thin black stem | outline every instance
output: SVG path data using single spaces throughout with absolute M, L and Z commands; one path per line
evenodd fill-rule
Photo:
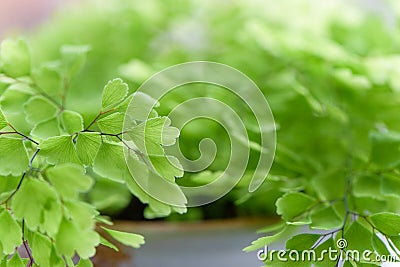
M 39 145 L 39 143 L 29 137 L 22 133 L 18 131 L 9 123 L 8 122 L 9 127 L 10 127 L 15 131 L 14 134 L 17 134 L 23 137 L 28 140 L 37 145 Z
M 6 199 L 0 203 L 0 205 L 6 204 L 7 206 L 8 201 L 15 195 L 20 188 L 24 179 L 26 175 L 26 173 L 25 171 L 22 175 L 20 180 L 16 188 L 7 198 L 8 199 Z

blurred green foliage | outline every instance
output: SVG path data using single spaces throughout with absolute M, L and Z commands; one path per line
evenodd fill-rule
M 400 188 L 399 150 L 400 146 L 400 63 L 399 4 L 393 0 L 385 12 L 368 11 L 363 6 L 342 1 L 156 1 L 87 1 L 60 11 L 51 21 L 38 29 L 30 38 L 35 62 L 49 61 L 58 58 L 60 46 L 67 44 L 91 46 L 86 65 L 72 80 L 66 101 L 71 108 L 83 114 L 84 119 L 92 120 L 101 104 L 101 87 L 108 80 L 120 74 L 133 89 L 154 73 L 174 64 L 195 60 L 209 60 L 227 64 L 240 70 L 256 82 L 269 102 L 275 118 L 277 129 L 277 149 L 274 163 L 267 181 L 253 194 L 247 192 L 248 179 L 254 169 L 258 151 L 254 148 L 246 176 L 227 197 L 220 201 L 236 201 L 238 215 L 262 215 L 279 213 L 287 225 L 310 225 L 311 229 L 329 230 L 351 236 L 354 231 L 358 231 L 360 240 L 376 240 L 377 232 L 391 240 L 391 245 L 399 247 L 397 238 L 400 232 L 399 206 Z M 193 123 L 183 128 L 179 141 L 185 155 L 191 159 L 199 157 L 197 147 L 198 141 L 209 136 L 218 144 L 218 158 L 204 174 L 186 174 L 180 182 L 190 184 L 209 181 L 225 167 L 229 154 L 229 140 L 221 128 L 208 122 Z M 182 101 L 198 96 L 211 96 L 229 103 L 234 109 L 240 111 L 248 129 L 250 140 L 257 143 L 259 136 L 252 130 L 253 116 L 240 102 L 225 92 L 199 86 L 191 91 L 178 89 L 160 101 L 159 114 L 166 114 Z M 129 197 L 122 194 L 108 205 L 100 200 L 104 186 L 100 182 L 89 196 L 99 208 L 107 210 L 120 209 Z M 272 238 L 256 241 L 250 249 L 257 249 L 272 242 Z M 191 218 L 200 218 L 199 212 L 189 212 Z M 390 219 L 391 229 L 381 222 Z

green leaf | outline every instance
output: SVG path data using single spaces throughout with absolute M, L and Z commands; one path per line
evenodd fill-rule
M 41 148 L 40 154 L 46 157 L 49 164 L 56 164 L 72 162 L 73 163 L 80 163 L 72 140 L 72 136 L 64 135 L 60 136 L 51 137 L 43 141 L 39 146 L 40 150 Z
M 331 200 L 340 198 L 343 196 L 343 192 L 345 192 L 345 184 L 346 186 L 345 178 L 345 174 L 339 170 L 334 170 L 336 171 L 322 172 L 316 176 L 312 178 L 312 184 L 314 188 L 316 193 L 320 198 L 322 200 Z
M 353 185 L 353 191 L 355 196 L 360 197 L 370 197 L 379 199 L 382 198 L 381 191 L 381 181 L 380 177 L 376 176 L 359 176 L 355 181 Z
M 50 257 L 49 262 L 50 260 L 50 265 L 48 266 L 57 267 L 65 267 L 66 265 L 64 259 L 59 255 L 58 254 L 54 245 L 53 244 Z
M 51 237 L 53 237 L 57 231 L 61 220 L 61 204 L 56 191 L 46 182 L 32 178 L 25 178 L 20 188 L 12 199 L 12 209 L 16 218 L 20 220 L 25 219 L 25 225 L 32 231 L 37 231 L 37 229 L 41 230 L 43 233 L 47 233 Z
M 79 134 L 76 141 L 76 148 L 77 154 L 82 163 L 86 165 L 92 165 L 100 147 L 101 141 L 101 137 L 99 133 L 89 132 L 82 132 L 84 133 L 79 133 Z
M 100 240 L 99 235 L 95 231 L 91 229 L 85 230 L 81 229 L 71 221 L 64 218 L 61 223 L 60 228 L 55 239 L 55 245 L 58 252 L 63 255 L 70 258 L 74 256 L 75 252 L 83 259 L 87 259 L 95 255 L 96 251 L 95 247 L 99 244 Z
M 95 223 L 95 218 L 98 214 L 97 210 L 91 205 L 87 203 L 80 201 L 71 199 L 64 202 L 65 208 L 66 208 L 65 212 L 65 216 L 66 218 L 71 220 L 76 226 L 83 230 L 87 229 L 91 229 L 94 227 Z
M 384 256 L 390 255 L 390 253 L 388 249 L 381 239 L 375 234 L 373 232 L 372 237 L 372 244 L 375 251 L 380 255 L 386 255 Z
M 3 210 L 0 215 L 0 233 L 1 239 L 0 243 L 1 243 L 4 254 L 12 254 L 15 250 L 15 248 L 22 244 L 22 232 L 21 228 L 18 224 L 13 218 L 7 210 Z
M 9 86 L 5 92 L 1 95 L 0 100 L 1 105 L 2 109 L 5 113 L 12 114 L 10 113 L 17 114 L 23 112 L 22 106 L 23 108 L 23 106 L 28 100 L 32 95 L 33 93 L 32 89 L 27 85 L 23 83 L 17 83 L 10 86 Z
M 276 204 L 277 208 L 277 213 L 282 216 L 283 220 L 290 221 L 295 220 L 295 218 L 302 214 L 312 207 L 316 203 L 315 199 L 303 193 L 295 192 L 290 192 L 292 193 L 287 193 L 283 196 L 277 200 Z
M 134 248 L 138 248 L 145 243 L 144 240 L 143 236 L 136 234 L 124 232 L 108 229 L 104 227 L 101 227 L 116 240 L 121 243 L 125 245 L 130 246 Z
M 62 112 L 61 117 L 63 126 L 67 133 L 72 134 L 82 131 L 83 131 L 84 126 L 83 125 L 83 120 L 82 115 L 74 111 L 66 110 Z
M 8 124 L 8 123 L 2 111 L 0 109 L 0 130 L 7 126 Z
M 395 247 L 399 250 L 400 250 L 400 236 L 393 236 L 391 237 L 390 238 L 390 239 Z
M 284 227 L 285 227 L 286 224 L 284 222 L 280 222 L 280 223 L 269 225 L 264 227 L 257 231 L 257 233 L 269 233 L 280 230 Z
M 335 241 L 331 238 L 330 238 L 318 246 L 315 250 L 315 254 L 317 255 L 317 259 L 321 258 L 320 257 L 320 255 L 324 255 L 322 261 L 320 260 L 313 262 L 314 265 L 312 266 L 317 267 L 332 267 L 332 262 L 326 252 L 328 251 L 335 250 L 336 248 L 334 242 Z
M 6 39 L 1 43 L 0 48 L 0 59 L 3 64 L 3 69 L 6 74 L 12 77 L 18 77 L 28 75 L 30 74 L 31 63 L 30 54 L 28 46 L 24 40 L 20 39 Z
M 126 164 L 122 145 L 113 143 L 103 142 L 101 145 L 93 164 L 93 170 L 98 174 L 103 177 L 108 178 L 114 181 L 123 183 L 123 182 L 130 177 L 130 174 Z
M 176 139 L 179 135 L 179 131 L 177 128 L 170 126 L 171 122 L 169 118 L 165 117 L 156 117 L 148 120 L 136 126 L 130 131 L 129 130 L 128 135 L 135 144 L 139 149 L 141 151 L 147 155 L 163 155 L 163 150 L 161 149 L 161 145 L 168 146 L 175 144 Z
M 77 265 L 75 266 L 78 267 L 93 267 L 93 264 L 91 260 L 89 259 L 81 259 Z
M 56 67 L 50 64 L 47 64 L 42 66 L 37 70 L 33 72 L 33 78 L 38 87 L 46 94 L 52 97 L 59 97 L 63 85 L 63 81 L 61 76 L 59 72 Z
M 395 132 L 373 132 L 370 134 L 371 148 L 371 161 L 380 166 L 384 168 L 392 168 L 396 166 L 400 163 L 400 134 Z
M 51 118 L 55 117 L 58 111 L 58 107 L 56 105 L 46 98 L 41 96 L 35 96 L 28 100 L 29 101 L 24 104 L 24 111 L 26 115 L 26 120 L 32 124 L 35 125 L 42 122 L 49 120 Z
M 373 215 L 369 217 L 369 219 L 376 228 L 380 231 L 389 236 L 395 236 L 400 235 L 400 215 L 398 214 L 387 212 L 383 212 L 381 213 L 373 214 Z
M 28 168 L 29 162 L 28 155 L 22 140 L 13 138 L 0 137 L 0 175 L 11 175 L 15 176 L 20 175 Z
M 286 242 L 286 248 L 292 250 L 302 251 L 305 250 L 310 250 L 313 246 L 321 237 L 321 235 L 317 234 L 301 234 L 294 236 Z
M 113 250 L 118 252 L 119 251 L 118 247 L 117 247 L 109 241 L 103 237 L 101 235 L 100 238 L 100 244 L 101 244 L 112 249 L 113 249 Z
M 7 265 L 7 266 L 14 267 L 26 267 L 26 266 L 20 257 L 18 253 L 15 253 L 12 257 L 12 258 L 8 260 Z
M 64 163 L 66 164 L 61 164 L 54 167 L 50 168 L 46 171 L 48 179 L 62 197 L 67 198 L 77 198 L 79 192 L 86 192 L 92 187 L 93 183 L 92 179 L 89 176 L 85 175 L 85 169 L 81 166 L 76 164 L 70 163 Z
M 243 251 L 247 252 L 254 251 L 269 245 L 270 244 L 278 241 L 290 234 L 295 227 L 293 226 L 286 226 L 286 227 L 276 234 L 275 235 L 262 237 L 252 242 L 251 245 L 243 249 Z
M 142 122 L 147 120 L 150 118 L 157 116 L 157 114 L 153 109 L 153 108 L 157 108 L 160 104 L 155 99 L 144 93 L 140 92 L 135 92 L 132 96 L 132 100 L 128 103 L 127 108 L 126 114 L 133 120 L 142 121 Z
M 103 133 L 114 134 L 118 134 L 122 133 L 124 118 L 124 114 L 118 112 L 107 116 L 97 121 L 97 124 L 100 129 Z
M 388 174 L 386 174 L 381 176 L 381 191 L 383 195 L 387 196 L 391 196 L 399 198 L 400 196 L 400 177 Z
M 60 131 L 59 122 L 57 117 L 55 117 L 48 120 L 35 125 L 31 131 L 31 135 L 38 138 L 42 139 L 46 139 L 52 137 L 60 135 Z
M 311 214 L 311 223 L 310 228 L 315 229 L 325 230 L 329 230 L 337 228 L 341 226 L 343 222 L 341 218 L 339 217 L 331 205 L 321 210 L 316 211 Z
M 54 266 L 50 263 L 50 259 L 52 252 L 52 243 L 50 239 L 44 235 L 38 232 L 34 232 L 33 234 L 33 238 L 29 243 L 32 253 L 32 255 L 36 263 L 40 266 Z
M 128 85 L 121 80 L 121 79 L 118 78 L 108 82 L 103 91 L 102 100 L 102 110 L 105 111 L 110 109 L 114 107 L 119 104 L 122 100 L 124 100 L 128 93 Z
M 90 50 L 90 46 L 86 45 L 63 45 L 60 50 L 61 50 L 61 55 L 62 63 L 65 68 L 66 76 L 69 78 L 73 76 L 80 71 L 86 60 L 87 54 Z
M 347 241 L 347 245 L 346 249 L 350 250 L 354 250 L 363 251 L 368 250 L 372 251 L 373 249 L 372 247 L 371 232 L 363 226 L 357 221 L 352 221 L 354 222 L 351 222 L 350 226 L 345 232 L 345 238 Z
M 159 175 L 169 181 L 174 182 L 176 177 L 182 177 L 184 173 L 183 168 L 178 159 L 172 156 L 149 156 L 150 162 L 151 160 L 152 165 Z

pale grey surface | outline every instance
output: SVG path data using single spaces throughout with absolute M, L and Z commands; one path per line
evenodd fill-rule
M 120 267 L 155 267 L 159 266 L 166 267 L 219 267 L 223 266 L 236 267 L 256 267 L 264 265 L 257 259 L 256 252 L 248 253 L 243 252 L 242 249 L 248 245 L 259 236 L 255 235 L 256 229 L 251 228 L 247 229 L 224 229 L 189 231 L 172 232 L 150 233 L 146 233 L 146 244 L 140 249 L 135 251 L 133 262 L 125 264 Z

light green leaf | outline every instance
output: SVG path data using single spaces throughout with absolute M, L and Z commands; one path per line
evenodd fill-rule
M 80 163 L 72 140 L 72 136 L 64 135 L 62 136 L 57 136 L 49 138 L 43 141 L 39 146 L 40 150 L 41 148 L 40 154 L 46 157 L 48 163 L 53 164 L 67 163 L 69 162 L 76 163 Z
M 149 158 L 152 164 L 152 166 L 157 172 L 160 176 L 168 180 L 169 181 L 174 182 L 176 177 L 182 177 L 184 173 L 182 165 L 180 164 L 178 159 L 174 157 L 170 156 L 160 156 L 156 155 L 158 156 L 149 156 Z
M 317 234 L 301 234 L 294 236 L 286 242 L 286 248 L 292 250 L 302 251 L 305 250 L 310 250 L 313 246 L 321 237 L 321 235 Z
M 46 139 L 52 137 L 60 135 L 60 131 L 59 122 L 57 117 L 55 117 L 48 120 L 35 125 L 31 131 L 31 135 L 38 138 L 42 139 Z
M 382 213 L 373 214 L 373 215 L 369 217 L 369 219 L 376 228 L 380 231 L 389 236 L 396 236 L 400 235 L 400 215 L 395 213 L 386 212 L 382 212 Z
M 50 239 L 44 235 L 38 232 L 34 232 L 33 237 L 29 244 L 32 251 L 32 255 L 36 263 L 40 266 L 54 266 L 50 263 L 50 259 L 52 251 L 52 243 Z
M 55 267 L 65 267 L 66 265 L 64 259 L 58 254 L 54 245 L 53 245 L 51 250 L 51 254 L 49 260 L 50 261 L 50 265 L 48 266 Z
M 64 202 L 65 208 L 66 208 L 65 213 L 66 218 L 71 220 L 78 228 L 84 230 L 93 228 L 95 224 L 95 217 L 99 214 L 97 210 L 91 205 L 87 203 L 81 201 L 73 200 L 68 200 Z
M 21 228 L 18 224 L 13 218 L 7 210 L 3 210 L 0 215 L 0 234 L 1 238 L 0 242 L 2 246 L 2 252 L 4 252 L 4 254 L 12 254 L 15 250 L 15 248 L 22 244 L 22 232 Z
M 92 165 L 100 147 L 101 142 L 101 138 L 99 133 L 89 132 L 82 132 L 84 133 L 79 133 L 79 134 L 76 141 L 76 148 L 77 154 L 82 163 L 86 165 Z
M 66 110 L 62 112 L 61 117 L 62 122 L 64 129 L 68 132 L 66 133 L 73 134 L 82 131 L 84 126 L 83 125 L 83 120 L 82 115 L 74 111 Z
M 15 253 L 12 257 L 12 258 L 8 260 L 7 265 L 9 267 L 26 267 L 26 266 L 20 257 L 18 253 Z
M 7 126 L 8 124 L 8 123 L 2 111 L 0 109 L 0 130 Z
M 112 144 L 114 143 L 103 142 L 101 145 L 93 164 L 93 170 L 98 174 L 103 177 L 108 178 L 114 181 L 123 183 L 126 179 L 130 177 L 130 174 L 126 164 L 124 155 L 123 148 L 120 144 Z
M 16 218 L 20 220 L 25 219 L 25 225 L 32 231 L 37 231 L 39 228 L 43 233 L 47 233 L 50 237 L 54 236 L 58 229 L 59 224 L 61 220 L 61 204 L 56 191 L 47 182 L 28 177 L 24 179 L 24 180 L 20 188 L 12 199 L 12 209 Z
M 132 101 L 129 102 L 127 108 L 128 108 L 126 112 L 129 116 L 131 118 L 134 120 L 141 121 L 145 121 L 152 117 L 157 116 L 157 113 L 153 109 L 159 107 L 159 103 L 153 98 L 148 95 L 141 92 L 135 92 L 132 96 Z
M 371 161 L 380 166 L 384 168 L 392 168 L 396 166 L 400 163 L 400 158 L 399 156 L 400 152 L 400 134 L 395 132 L 384 132 L 386 133 L 378 132 L 373 132 L 370 134 L 371 150 Z
M 400 179 L 398 176 L 394 176 L 389 174 L 386 174 L 381 176 L 381 191 L 383 195 L 387 196 L 391 196 L 399 198 L 400 196 Z
M 130 131 L 128 133 L 129 136 L 135 144 L 139 149 L 141 151 L 148 155 L 158 155 L 163 154 L 159 147 L 162 145 L 168 146 L 176 143 L 176 139 L 179 135 L 179 131 L 177 128 L 170 126 L 171 122 L 169 118 L 165 117 L 156 117 L 148 120 L 136 126 Z
M 112 249 L 113 249 L 113 250 L 118 252 L 119 251 L 118 247 L 117 247 L 109 241 L 103 237 L 101 235 L 100 238 L 100 244 L 101 244 Z
M 28 100 L 29 101 L 24 104 L 24 111 L 26 115 L 26 120 L 32 124 L 35 125 L 42 122 L 49 120 L 51 118 L 55 117 L 58 111 L 58 107 L 56 105 L 46 98 L 41 96 L 35 96 Z
M 252 242 L 251 245 L 243 249 L 243 251 L 248 252 L 260 249 L 265 247 L 284 238 L 289 234 L 296 228 L 292 226 L 286 226 L 286 227 L 276 234 L 275 235 L 262 237 Z
M 103 229 L 115 239 L 119 242 L 125 245 L 130 246 L 134 248 L 138 248 L 145 243 L 144 240 L 143 236 L 136 234 L 124 232 L 108 229 L 104 227 L 101 228 Z
M 92 180 L 89 176 L 85 175 L 85 171 L 83 167 L 79 165 L 71 163 L 64 163 L 50 168 L 46 171 L 48 179 L 62 197 L 67 198 L 77 198 L 79 192 L 85 192 L 89 190 L 93 184 Z
M 49 64 L 41 66 L 37 71 L 34 71 L 33 76 L 33 78 L 38 87 L 46 94 L 53 97 L 59 97 L 63 85 L 63 81 L 61 76 L 58 70 L 52 65 Z
M 87 54 L 90 50 L 90 46 L 86 45 L 63 45 L 61 48 L 61 55 L 62 63 L 65 68 L 66 76 L 69 78 L 73 76 L 78 72 L 80 71 L 86 60 Z
M 310 228 L 315 229 L 325 230 L 329 230 L 337 228 L 341 226 L 343 222 L 342 220 L 337 214 L 334 210 L 332 206 L 329 206 L 321 210 L 316 211 L 311 214 L 311 223 Z
M 118 78 L 108 82 L 103 91 L 102 100 L 102 110 L 105 111 L 110 109 L 114 107 L 119 104 L 122 100 L 124 100 L 128 93 L 128 85 L 121 80 L 121 79 Z
M 13 138 L 0 137 L 0 175 L 11 175 L 16 176 L 20 175 L 28 168 L 29 162 L 28 155 L 22 140 Z
M 75 266 L 78 267 L 93 267 L 93 264 L 91 260 L 89 259 L 81 259 L 77 265 Z
M 291 221 L 296 219 L 295 218 L 305 212 L 309 209 L 316 203 L 315 199 L 303 193 L 295 192 L 290 192 L 292 193 L 287 193 L 283 196 L 277 200 L 276 204 L 277 208 L 277 213 L 283 216 L 281 217 L 287 221 Z
M 95 206 L 99 210 L 108 214 L 114 214 L 128 206 L 130 202 L 132 197 L 126 185 L 118 182 L 115 182 L 109 179 L 105 178 L 97 177 L 93 188 L 88 194 L 88 198 L 91 204 Z
M 355 196 L 360 197 L 370 197 L 378 199 L 382 199 L 381 190 L 381 181 L 380 177 L 376 176 L 359 176 L 355 181 L 353 185 L 353 191 Z
M 17 83 L 12 85 L 7 88 L 7 89 L 0 97 L 0 101 L 2 109 L 5 113 L 10 114 L 18 114 L 22 112 L 23 112 L 23 105 L 26 103 L 33 93 L 32 89 L 27 85 L 23 83 Z
M 58 252 L 63 255 L 70 258 L 74 256 L 75 252 L 83 259 L 87 259 L 95 255 L 96 251 L 95 247 L 99 244 L 100 240 L 99 235 L 92 229 L 87 230 L 83 230 L 78 227 L 71 221 L 64 218 L 61 223 L 60 228 L 55 239 L 55 245 Z
M 97 121 L 97 124 L 100 129 L 103 133 L 114 134 L 118 134 L 122 133 L 124 118 L 124 114 L 118 112 L 107 116 Z
M 280 230 L 284 227 L 285 227 L 286 224 L 283 222 L 279 222 L 279 223 L 266 226 L 257 231 L 257 233 L 269 233 Z
M 31 62 L 30 54 L 28 46 L 24 40 L 20 39 L 6 39 L 1 43 L 0 48 L 0 59 L 3 65 L 3 69 L 6 74 L 12 77 L 18 77 L 30 74 Z
M 312 184 L 314 188 L 316 193 L 320 198 L 322 200 L 331 200 L 340 198 L 343 196 L 343 192 L 345 192 L 345 174 L 339 170 L 332 171 L 322 172 L 318 175 L 313 177 Z

